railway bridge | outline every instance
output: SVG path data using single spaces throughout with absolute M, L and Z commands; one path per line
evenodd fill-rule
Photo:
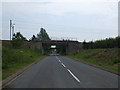
M 68 54 L 74 52 L 79 51 L 82 47 L 82 43 L 78 42 L 79 41 L 67 40 L 50 40 L 48 41 L 23 41 L 25 42 L 23 46 L 22 44 L 22 48 L 28 48 L 35 49 L 36 48 L 40 50 L 40 53 L 41 51 L 44 55 L 45 52 L 50 52 L 52 50 L 51 46 L 57 46 L 53 49 L 55 49 L 60 53 Z M 2 40 L 3 46 L 6 45 L 8 44 L 6 43 L 11 43 L 11 41 L 9 40 Z
M 29 48 L 36 48 L 41 49 L 42 54 L 43 53 L 47 50 L 51 50 L 52 49 L 51 46 L 56 46 L 56 48 L 55 49 L 60 52 L 64 52 L 62 53 L 67 54 L 77 51 L 82 48 L 82 44 L 81 43 L 77 41 L 63 40 L 50 40 L 48 41 L 30 41 L 29 44 Z

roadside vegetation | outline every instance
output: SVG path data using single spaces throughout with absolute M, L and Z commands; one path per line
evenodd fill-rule
M 98 49 L 96 48 L 100 49 L 101 47 L 101 49 L 106 48 L 120 48 L 120 35 L 119 37 L 113 38 L 108 38 L 101 40 L 97 40 L 93 42 L 94 41 L 86 42 L 84 39 L 83 45 L 83 49 Z
M 14 49 L 3 47 L 2 50 L 2 75 L 3 77 L 2 78 L 4 79 L 16 72 L 20 69 L 23 68 L 28 65 L 34 62 L 34 61 L 38 60 L 43 57 L 39 52 L 40 51 L 29 49 Z
M 1 50 L 2 52 L 2 47 L 1 42 L 0 40 L 0 82 L 2 79 L 2 53 Z M 1 85 L 1 84 L 0 83 L 0 85 Z
M 2 45 L 2 78 L 3 80 L 11 75 L 15 73 L 21 69 L 38 60 L 39 60 L 44 57 L 40 51 L 39 49 L 35 48 L 31 49 L 26 47 L 25 41 L 27 41 L 27 39 L 19 32 L 17 32 L 17 33 L 13 35 L 12 40 L 9 42 L 4 42 Z M 39 37 L 41 36 L 41 38 L 42 38 L 41 34 Z
M 120 37 L 115 37 L 117 38 L 110 38 L 103 40 L 98 40 L 94 42 L 90 41 L 91 42 L 86 42 L 84 39 L 83 45 L 83 49 L 79 50 L 78 52 L 74 52 L 74 53 L 68 55 L 69 57 L 85 62 L 92 64 L 94 64 L 103 68 L 110 69 L 108 70 L 118 71 L 120 72 L 120 69 L 119 71 L 118 66 L 120 65 L 120 54 L 119 56 L 120 48 Z

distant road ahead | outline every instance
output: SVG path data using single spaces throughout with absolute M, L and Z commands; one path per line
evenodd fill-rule
M 103 70 L 87 65 L 75 60 L 62 56 L 48 56 L 36 64 L 31 67 L 31 68 L 26 71 L 20 76 L 9 84 L 9 87 L 14 88 L 118 88 L 118 76 L 109 72 Z

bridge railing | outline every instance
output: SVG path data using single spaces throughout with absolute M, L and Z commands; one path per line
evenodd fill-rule
M 51 40 L 64 41 L 77 41 L 77 38 L 73 37 L 50 37 Z

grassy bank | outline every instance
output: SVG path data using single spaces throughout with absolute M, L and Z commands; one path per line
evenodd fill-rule
M 1 70 L 2 64 L 2 47 L 0 44 L 0 82 L 2 79 L 2 68 Z M 1 44 L 1 40 L 0 43 Z M 1 85 L 1 84 L 0 83 L 0 85 Z
M 78 53 L 74 53 L 67 55 L 70 57 L 78 60 L 92 64 L 94 64 L 103 68 L 110 69 L 110 70 L 119 71 L 120 73 L 120 70 L 118 68 L 118 64 L 120 64 L 120 60 L 118 55 L 118 51 L 120 51 L 120 49 L 116 48 L 111 48 L 113 49 L 94 49 L 82 50 Z
M 2 47 L 2 79 L 4 79 L 16 72 L 21 69 L 35 61 L 38 60 L 43 57 L 38 50 L 26 49 L 16 49 L 10 48 Z

